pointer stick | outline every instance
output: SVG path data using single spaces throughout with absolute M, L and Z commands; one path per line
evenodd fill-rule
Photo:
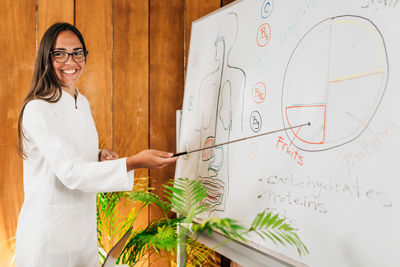
M 280 129 L 264 133 L 248 137 L 246 137 L 230 141 L 214 145 L 202 148 L 189 151 L 180 152 L 173 154 L 173 156 L 171 157 L 176 157 L 204 150 L 233 143 L 243 141 L 249 139 L 258 137 L 275 133 L 282 131 L 286 131 L 285 130 L 297 128 L 305 126 L 309 126 L 312 124 L 309 122 L 307 123 L 291 127 Z

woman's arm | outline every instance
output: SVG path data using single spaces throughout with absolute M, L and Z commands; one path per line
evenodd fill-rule
M 127 171 L 130 171 L 134 169 L 140 168 L 159 169 L 176 162 L 177 157 L 172 157 L 173 154 L 171 153 L 155 150 L 144 150 L 137 154 L 129 157 L 128 156 L 126 161 Z M 105 148 L 100 151 L 99 156 L 99 161 L 112 160 L 118 159 L 119 155 L 113 151 Z
M 160 169 L 177 161 L 177 157 L 172 157 L 173 154 L 171 153 L 155 150 L 144 150 L 137 154 L 132 156 L 128 157 L 126 161 L 127 165 L 127 169 L 128 171 L 139 168 Z
M 88 192 L 100 192 L 123 191 L 131 190 L 133 183 L 133 174 L 128 172 L 137 168 L 143 168 L 158 169 L 166 166 L 176 161 L 175 156 L 173 159 L 171 153 L 154 150 L 145 150 L 135 155 L 125 158 L 118 159 L 118 155 L 111 151 L 105 150 L 99 155 L 105 159 L 109 158 L 115 160 L 107 160 L 100 162 L 88 162 L 78 157 L 74 158 L 70 158 L 65 154 L 66 146 L 54 133 L 50 132 L 47 128 L 48 123 L 44 114 L 48 112 L 46 108 L 47 103 L 38 100 L 30 101 L 26 106 L 23 118 L 23 128 L 28 137 L 38 149 L 43 156 L 45 161 L 50 167 L 52 171 L 63 184 L 70 189 Z
M 72 157 L 65 152 L 69 150 L 69 144 L 61 140 L 57 134 L 50 130 L 49 125 L 51 122 L 47 119 L 48 107 L 46 102 L 39 100 L 33 100 L 26 105 L 22 123 L 24 132 L 27 138 L 24 142 L 28 161 L 32 160 L 43 165 L 42 172 L 46 172 L 51 171 L 62 184 L 72 190 L 78 190 L 86 192 L 100 192 L 127 191 L 132 189 L 133 185 L 133 172 L 128 173 L 125 158 L 100 162 L 96 161 L 87 161 L 78 156 Z M 31 158 L 32 154 L 36 156 Z

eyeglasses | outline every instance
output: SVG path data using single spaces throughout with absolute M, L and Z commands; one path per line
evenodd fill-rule
M 73 59 L 76 63 L 80 63 L 86 60 L 86 57 L 88 53 L 88 51 L 84 50 L 74 51 L 76 52 L 69 53 L 65 51 L 59 51 L 55 50 L 57 51 L 51 51 L 50 53 L 53 57 L 56 62 L 60 63 L 64 63 L 68 61 L 70 55 Z

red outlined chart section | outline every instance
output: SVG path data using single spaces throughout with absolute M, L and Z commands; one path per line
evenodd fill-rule
M 293 136 L 290 142 L 294 142 L 296 138 L 303 142 L 309 144 L 325 144 L 325 132 L 326 110 L 326 105 L 300 105 L 298 106 L 292 106 L 286 107 L 286 117 L 290 127 L 302 124 L 304 121 L 304 117 L 309 118 L 309 121 L 313 127 L 302 127 L 290 130 Z
M 294 50 L 289 60 L 285 73 L 282 91 L 282 116 L 285 127 L 311 122 L 311 126 L 285 132 L 294 145 L 300 149 L 308 151 L 320 151 L 333 148 L 347 143 L 355 139 L 365 131 L 378 108 L 386 88 L 389 69 L 384 39 L 378 28 L 368 19 L 362 17 L 349 15 L 329 18 L 319 23 L 309 30 L 300 41 Z

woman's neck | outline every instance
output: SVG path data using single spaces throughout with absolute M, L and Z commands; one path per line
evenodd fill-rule
M 74 97 L 75 95 L 75 91 L 76 91 L 75 87 L 62 87 L 62 90 L 66 92 L 72 96 Z

